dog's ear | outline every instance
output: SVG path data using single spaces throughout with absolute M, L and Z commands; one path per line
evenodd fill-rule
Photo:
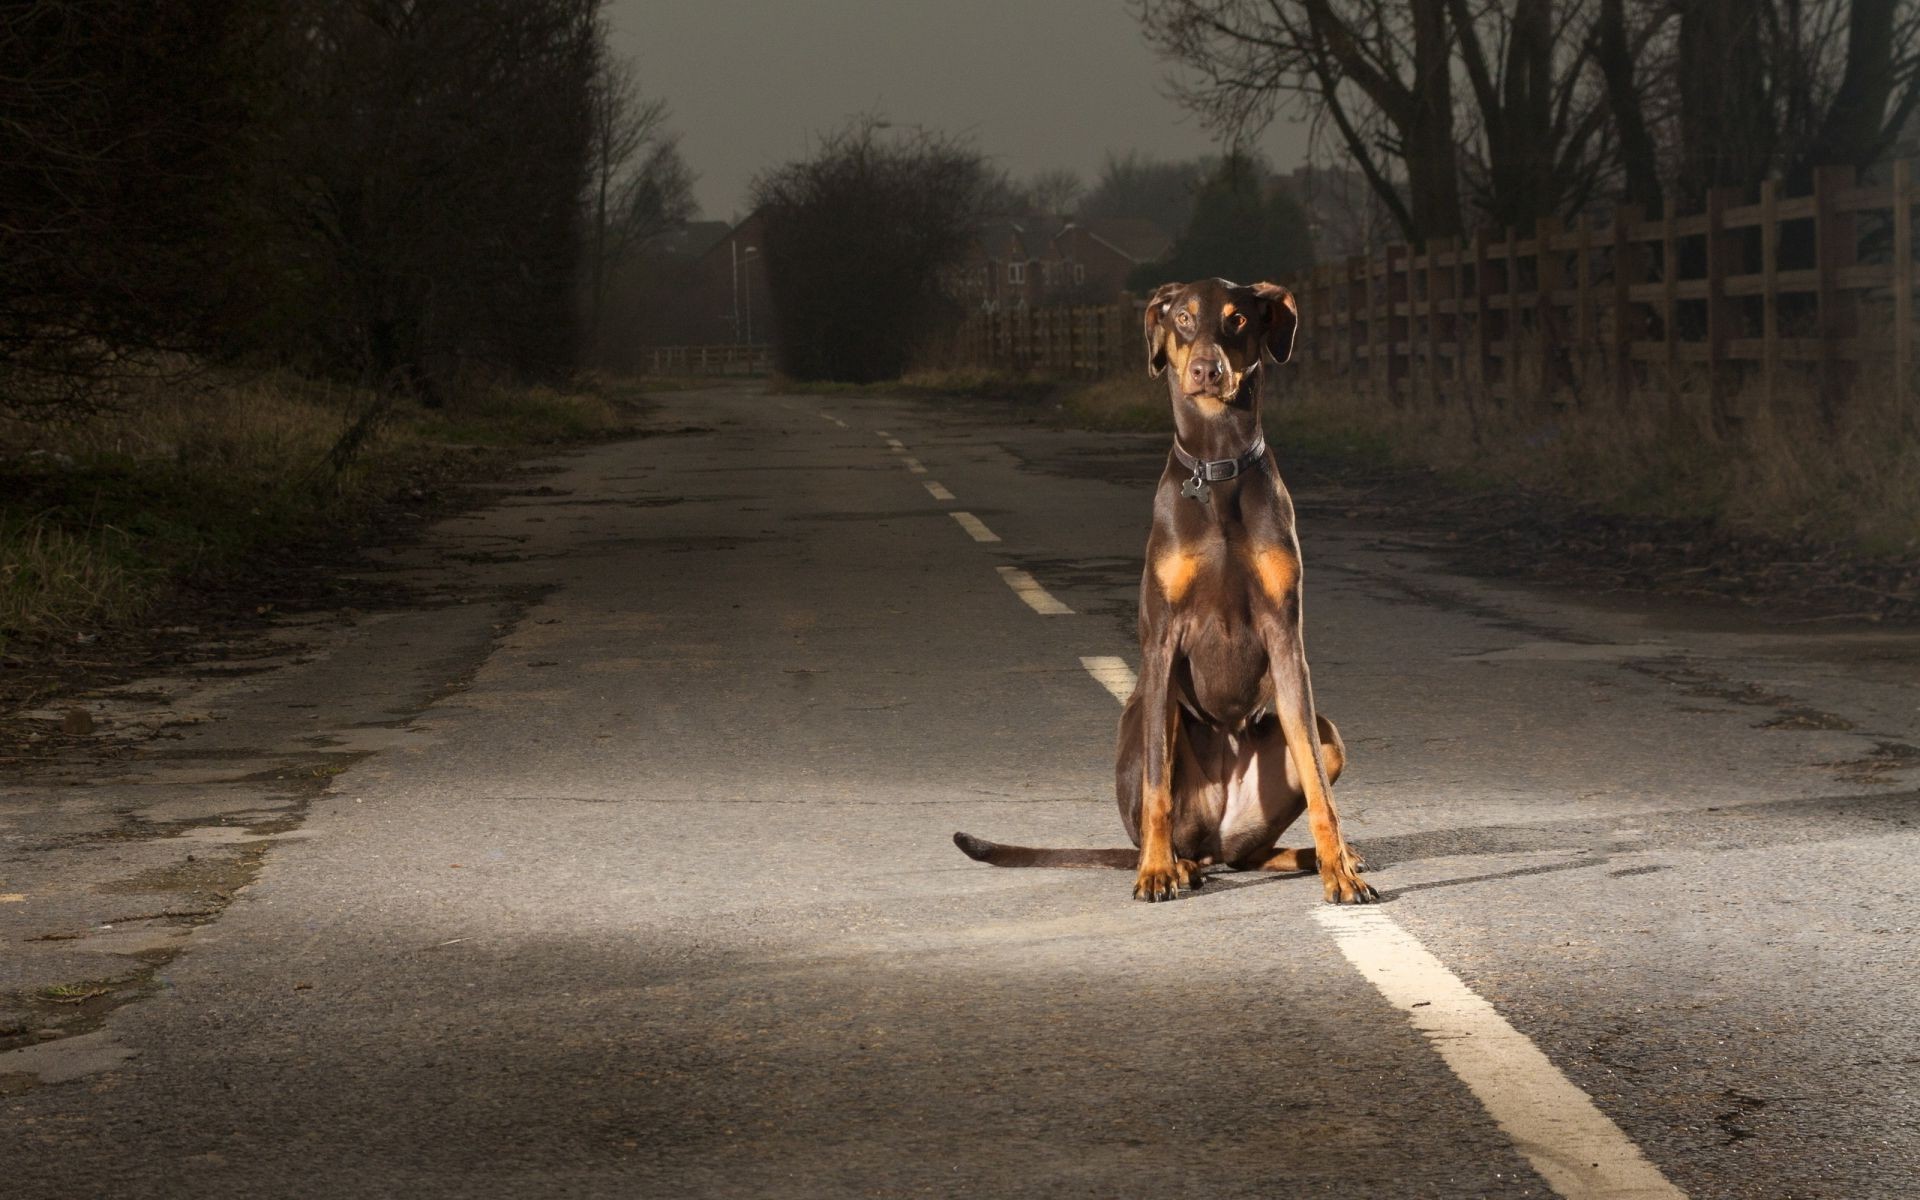
M 1267 312 L 1267 324 L 1264 338 L 1268 348 L 1277 363 L 1287 363 L 1291 356 L 1298 324 L 1298 307 L 1293 295 L 1287 288 L 1268 282 L 1253 284 L 1253 290 L 1264 304 Z
M 1150 376 L 1158 377 L 1168 364 L 1167 341 L 1168 337 L 1167 320 L 1171 299 L 1186 286 L 1180 283 L 1167 283 L 1160 286 L 1148 301 L 1144 312 L 1144 328 Z

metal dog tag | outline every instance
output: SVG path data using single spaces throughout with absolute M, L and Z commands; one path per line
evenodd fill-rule
M 1196 473 L 1184 483 L 1181 489 L 1181 495 L 1205 503 L 1209 501 L 1209 488 L 1200 475 Z

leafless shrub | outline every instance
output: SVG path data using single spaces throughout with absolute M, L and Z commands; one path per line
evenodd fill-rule
M 870 116 L 824 138 L 815 157 L 781 167 L 754 182 L 754 201 L 764 214 L 767 277 L 778 320 L 776 355 L 781 370 L 796 379 L 864 382 L 897 377 L 921 343 L 939 326 L 949 303 L 940 286 L 942 273 L 963 254 L 991 177 L 980 155 L 964 143 L 924 130 L 891 130 L 886 123 Z

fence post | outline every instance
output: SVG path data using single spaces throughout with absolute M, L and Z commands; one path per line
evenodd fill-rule
M 1914 275 L 1912 225 L 1913 186 L 1911 159 L 1895 163 L 1893 176 L 1894 360 L 1895 379 L 1893 389 L 1898 421 L 1912 422 L 1916 415 L 1912 410 L 1914 387 L 1914 334 L 1913 321 Z
M 1778 186 L 1775 180 L 1767 179 L 1760 183 L 1761 226 L 1760 230 L 1763 285 L 1762 316 L 1762 386 L 1764 402 L 1770 414 L 1774 410 L 1778 395 L 1779 350 L 1778 303 Z
M 1427 243 L 1427 404 L 1438 405 L 1440 397 L 1440 295 L 1452 296 L 1452 290 L 1445 285 L 1453 281 L 1453 276 L 1440 274 L 1440 254 L 1453 252 L 1459 245 L 1457 238 L 1438 238 Z
M 1467 326 L 1466 315 L 1464 311 L 1468 266 L 1467 241 L 1461 237 L 1453 240 L 1452 256 L 1453 266 L 1448 293 L 1451 303 L 1451 315 L 1448 325 L 1448 338 L 1452 358 L 1449 377 L 1454 385 L 1452 398 L 1457 402 L 1464 401 L 1468 378 L 1466 346 L 1464 335 Z
M 1706 236 L 1707 282 L 1706 310 L 1710 417 L 1716 428 L 1724 428 L 1729 418 L 1731 384 L 1727 362 L 1727 344 L 1730 336 L 1733 314 L 1725 295 L 1725 282 L 1728 272 L 1728 258 L 1740 250 L 1737 240 L 1728 236 L 1725 227 L 1725 209 L 1741 198 L 1738 188 L 1710 188 L 1707 197 L 1707 232 Z
M 1558 373 L 1556 366 L 1561 339 L 1558 335 L 1555 294 L 1561 278 L 1561 261 L 1553 243 L 1562 228 L 1557 219 L 1543 216 L 1536 221 L 1535 239 L 1536 295 L 1535 300 L 1536 344 L 1539 357 L 1538 400 L 1551 399 Z
M 1519 240 L 1516 228 L 1508 227 L 1504 241 L 1504 259 L 1502 281 L 1504 300 L 1500 342 L 1503 348 L 1499 376 L 1503 403 L 1512 404 L 1517 398 L 1517 361 L 1520 344 L 1521 310 L 1518 301 L 1519 288 L 1518 253 Z
M 1406 306 L 1407 314 L 1404 320 L 1406 353 L 1404 365 L 1408 404 L 1417 404 L 1425 399 L 1426 385 L 1431 379 L 1431 365 L 1423 362 L 1426 339 L 1422 336 L 1420 320 L 1430 301 L 1426 285 L 1426 274 L 1431 262 L 1431 248 L 1422 253 L 1409 246 L 1404 263 Z
M 1383 356 L 1381 348 L 1386 340 L 1381 311 L 1384 288 L 1376 268 L 1378 264 L 1370 252 L 1362 263 L 1362 302 L 1365 314 L 1366 376 L 1370 387 L 1377 393 L 1380 388 L 1383 374 Z
M 1400 384 L 1405 374 L 1405 365 L 1399 353 L 1400 338 L 1404 330 L 1403 318 L 1399 315 L 1402 304 L 1406 301 L 1407 270 L 1409 247 L 1404 244 L 1387 246 L 1381 265 L 1381 281 L 1380 310 L 1382 314 L 1382 335 L 1384 388 L 1390 403 L 1398 404 L 1400 400 Z
M 1488 238 L 1487 232 L 1483 229 L 1475 232 L 1473 241 L 1475 258 L 1475 306 L 1474 355 L 1475 359 L 1474 384 L 1480 400 L 1484 401 L 1490 398 L 1488 381 L 1489 365 L 1489 325 L 1490 321 L 1488 273 L 1489 269 Z
M 1624 411 L 1630 401 L 1633 379 L 1632 344 L 1635 320 L 1631 297 L 1631 287 L 1645 276 L 1645 262 L 1639 244 L 1634 238 L 1634 228 L 1645 219 L 1645 212 L 1638 206 L 1622 205 L 1615 209 L 1613 237 L 1614 298 L 1612 360 L 1614 398 L 1617 407 Z
M 1852 307 L 1839 285 L 1838 271 L 1855 263 L 1858 254 L 1853 215 L 1837 211 L 1838 193 L 1853 186 L 1855 179 L 1854 167 L 1843 165 L 1816 168 L 1814 172 L 1818 328 L 1821 340 L 1821 398 L 1826 417 L 1832 418 L 1843 400 L 1849 377 L 1841 342 L 1853 332 Z
M 1593 244 L 1592 225 L 1588 214 L 1582 212 L 1577 219 L 1577 259 L 1575 277 L 1577 300 L 1574 360 L 1578 385 L 1574 392 L 1575 403 L 1580 400 L 1594 363 L 1595 334 L 1592 295 L 1592 270 Z
M 1348 374 L 1354 371 L 1361 340 L 1361 328 L 1357 317 L 1358 303 L 1357 298 L 1358 292 L 1359 258 L 1349 255 L 1346 261 L 1345 284 L 1341 316 L 1344 326 L 1343 335 L 1340 339 Z
M 1678 270 L 1676 229 L 1676 200 L 1670 193 L 1665 200 L 1662 230 L 1663 321 L 1665 382 L 1670 410 L 1677 410 L 1679 404 L 1677 370 L 1679 341 L 1676 321 Z

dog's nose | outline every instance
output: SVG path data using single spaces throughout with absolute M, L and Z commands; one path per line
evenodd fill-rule
M 1187 369 L 1188 380 L 1190 388 L 1208 387 L 1218 383 L 1224 375 L 1225 367 L 1218 357 L 1213 355 L 1196 355 L 1189 362 Z

